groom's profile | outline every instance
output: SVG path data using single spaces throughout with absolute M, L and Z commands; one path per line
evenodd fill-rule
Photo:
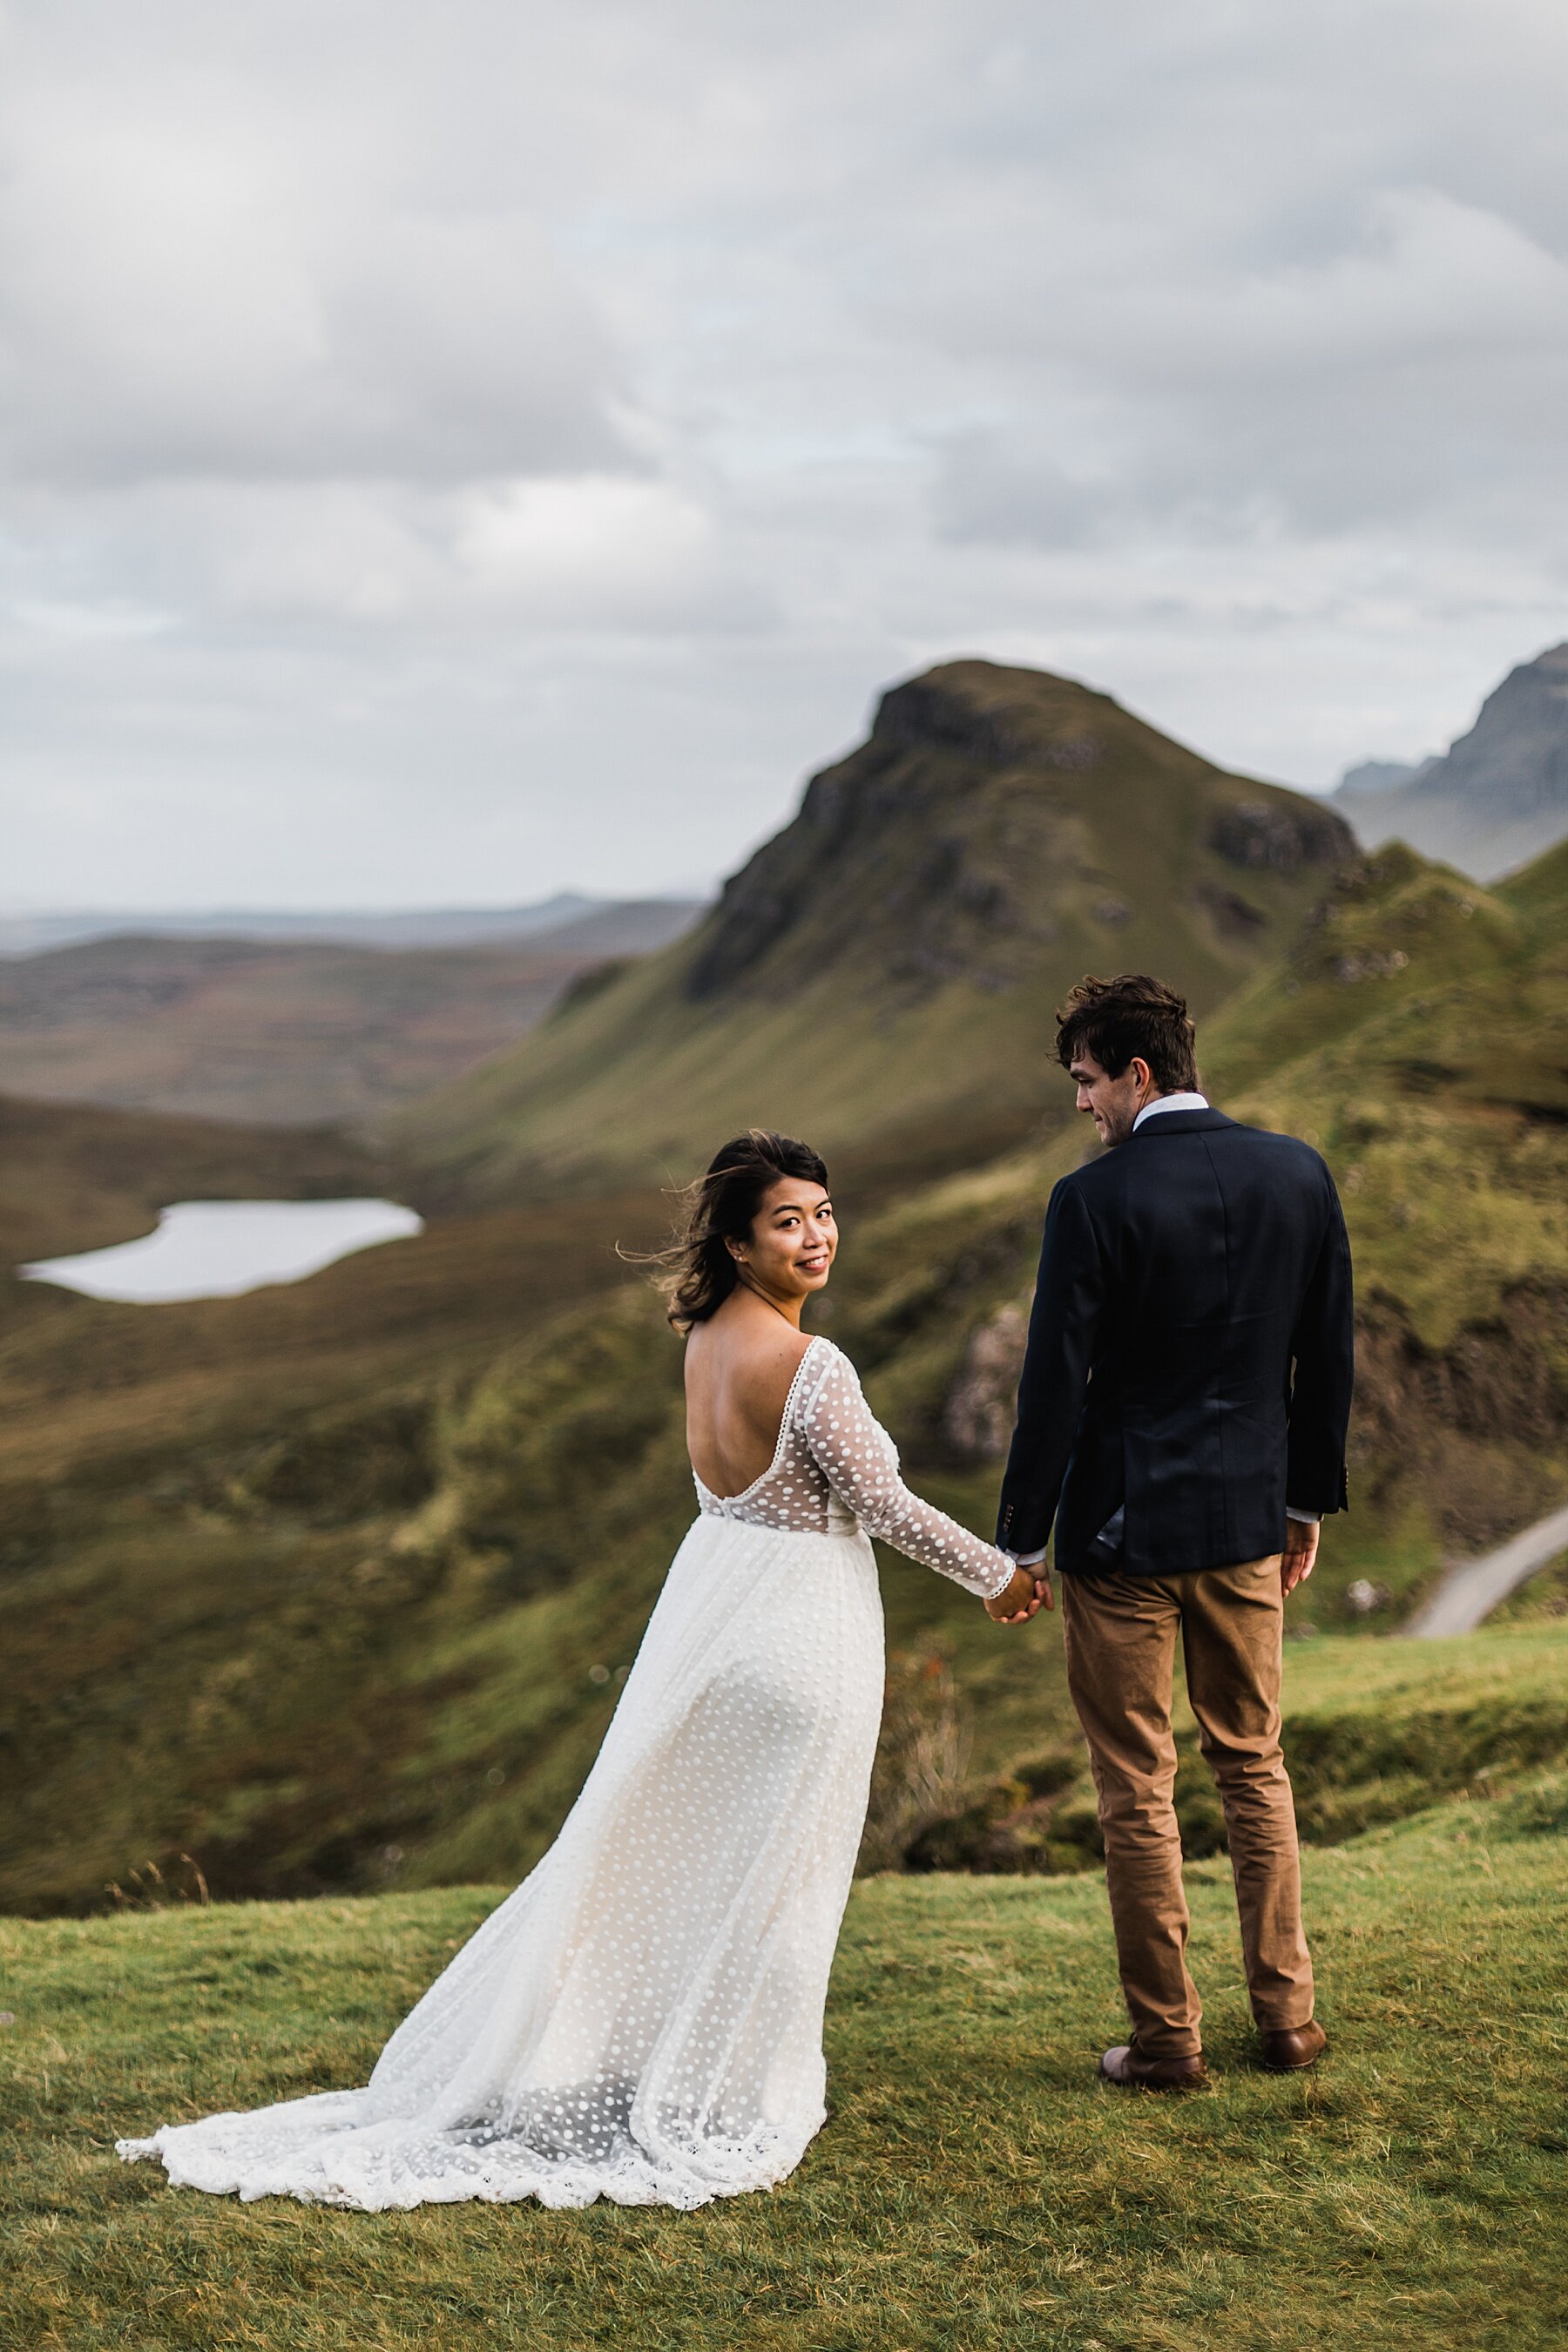
M 1294 1807 L 1279 1740 L 1283 1601 L 1313 1567 L 1321 1517 L 1347 1507 L 1344 1450 L 1353 1370 L 1351 1262 L 1343 1219 L 1328 1167 L 1303 1141 L 1239 1125 L 1212 1108 L 1198 1088 L 1194 1029 L 1182 997 L 1143 974 L 1081 982 L 1058 1016 L 1058 1053 L 1107 1150 L 1057 1184 L 1050 1202 L 995 1539 L 1025 1567 L 1041 1563 L 1054 1528 L 1069 1687 L 1091 1752 L 1120 1969 L 1133 2035 L 1100 2061 L 1110 2080 L 1166 2089 L 1204 2078 L 1200 2001 L 1184 1960 L 1188 1922 L 1173 1795 L 1176 1751 L 1170 1717 L 1178 1633 L 1201 1748 L 1217 1780 L 1227 1831 L 1249 1995 L 1268 2068 L 1310 2066 L 1325 2046 L 1303 1929 Z

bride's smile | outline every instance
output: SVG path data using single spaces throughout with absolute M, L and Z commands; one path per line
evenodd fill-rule
M 831 1197 L 823 1185 L 786 1176 L 768 1189 L 744 1241 L 731 1239 L 730 1246 L 742 1282 L 796 1319 L 803 1298 L 825 1286 L 837 1249 L 838 1232 Z

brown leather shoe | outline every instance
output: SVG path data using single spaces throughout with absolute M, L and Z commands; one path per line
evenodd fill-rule
M 1193 2088 L 1207 2084 L 1207 2070 L 1202 2052 L 1163 2058 L 1144 2056 L 1133 2044 L 1117 2046 L 1103 2053 L 1099 2070 L 1102 2077 L 1118 2084 L 1160 2090 Z
M 1262 2064 L 1266 2070 L 1277 2072 L 1300 2071 L 1314 2064 L 1326 2047 L 1327 2037 L 1323 2028 L 1314 2020 L 1299 2028 L 1267 2031 L 1262 2033 Z

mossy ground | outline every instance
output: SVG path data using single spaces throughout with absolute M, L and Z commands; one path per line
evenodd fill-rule
M 156 2168 L 119 2165 L 110 2141 L 164 2119 L 361 2080 L 384 2032 L 496 1897 L 489 1888 L 0 1926 L 5 2000 L 3 2187 L 11 2250 L 0 2294 L 0 2338 L 21 2352 L 412 2352 L 483 2345 L 584 2352 L 1297 2352 L 1557 2347 L 1568 2335 L 1568 2137 L 1562 2099 L 1568 2015 L 1560 1957 L 1568 1925 L 1568 1780 L 1526 1777 L 1501 1800 L 1465 1799 L 1307 1859 L 1307 1899 L 1331 2051 L 1313 2074 L 1279 2079 L 1255 2072 L 1227 1874 L 1218 1860 L 1188 1870 L 1214 2087 L 1176 2103 L 1097 2084 L 1096 2053 L 1122 2029 L 1100 1880 L 871 1879 L 854 1894 L 829 2002 L 830 2122 L 795 2177 L 776 2191 L 684 2214 L 466 2206 L 373 2217 L 173 2192 Z

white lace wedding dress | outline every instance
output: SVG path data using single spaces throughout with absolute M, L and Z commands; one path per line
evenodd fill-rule
M 697 1484 L 700 1512 L 677 1554 L 595 1766 L 556 1842 L 528 1878 L 485 1922 L 392 2035 L 365 2088 L 319 2094 L 248 2113 L 221 2114 L 118 2144 L 121 2157 L 161 2158 L 173 2183 L 250 2199 L 274 2194 L 371 2210 L 475 2198 L 577 2207 L 597 2199 L 684 2208 L 777 2183 L 793 2169 L 825 2118 L 822 2022 L 827 1979 L 862 1831 L 883 1693 L 882 1621 L 870 1532 L 986 1597 L 1007 1582 L 1010 1562 L 902 1486 L 894 1445 L 867 1408 L 853 1365 L 819 1337 L 798 1365 L 770 1468 L 741 1495 L 721 1500 Z

